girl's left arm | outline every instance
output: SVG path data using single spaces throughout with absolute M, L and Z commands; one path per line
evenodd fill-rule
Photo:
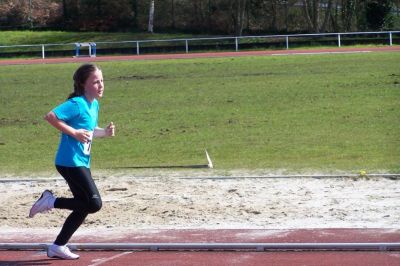
M 97 127 L 94 129 L 94 137 L 98 138 L 107 137 L 111 137 L 115 136 L 115 124 L 114 126 L 113 122 L 109 122 L 111 123 L 105 128 L 101 128 Z

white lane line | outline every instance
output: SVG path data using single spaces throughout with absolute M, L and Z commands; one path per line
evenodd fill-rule
M 112 256 L 112 257 L 100 259 L 95 259 L 91 261 L 94 262 L 95 262 L 95 263 L 88 265 L 91 266 L 97 266 L 105 263 L 115 259 L 131 253 L 133 252 L 131 251 L 127 252 L 125 252 Z
M 272 56 L 276 56 L 293 55 L 316 55 L 333 54 L 346 54 L 363 53 L 369 53 L 373 51 L 337 51 L 328 51 L 326 52 L 302 52 L 284 53 L 280 53 L 272 54 Z

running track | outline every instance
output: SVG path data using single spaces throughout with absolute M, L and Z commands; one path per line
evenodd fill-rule
M 274 265 L 278 266 L 297 265 L 350 265 L 354 266 L 363 265 L 400 265 L 400 250 L 390 251 L 258 251 L 139 251 L 131 250 L 109 251 L 76 251 L 82 257 L 72 264 L 71 261 L 63 261 L 47 258 L 45 252 L 40 250 L 24 250 L 20 251 L 0 251 L 0 265 L 135 265 L 145 265 L 164 266 L 174 265 L 178 266 L 185 265 Z M 400 238 L 400 229 L 308 229 L 274 230 L 196 230 L 128 230 L 124 231 L 101 230 L 94 236 L 77 232 L 71 241 L 71 243 L 168 243 L 228 243 L 340 243 L 356 242 L 360 243 L 399 242 Z M 39 233 L 24 233 L 6 232 L 0 236 L 0 243 L 50 243 L 55 235 Z
M 359 48 L 332 48 L 322 49 L 284 50 L 253 51 L 229 52 L 220 52 L 177 54 L 156 54 L 142 55 L 120 56 L 101 56 L 90 58 L 91 57 L 72 58 L 74 57 L 39 59 L 10 59 L 0 60 L 0 65 L 14 65 L 37 64 L 71 63 L 95 62 L 112 61 L 151 60 L 174 59 L 202 58 L 225 57 L 252 56 L 261 56 L 284 55 L 317 54 L 353 53 L 384 52 L 400 52 L 400 46 L 385 46 L 381 47 Z
M 113 251 L 78 251 L 81 257 L 78 261 L 63 261 L 48 258 L 43 250 L 0 250 L 0 265 L 93 265 L 152 265 L 156 266 L 183 265 L 290 265 L 355 265 L 383 265 L 390 266 L 400 265 L 400 251 L 278 251 L 144 251 L 127 250 Z M 71 241 L 71 243 L 374 243 L 383 242 L 400 243 L 400 229 L 307 229 L 285 230 L 239 230 L 171 230 L 111 231 L 105 234 L 100 233 L 95 236 L 78 234 Z M 48 64 L 61 63 L 143 60 L 225 57 L 248 56 L 258 56 L 343 53 L 394 52 L 400 52 L 400 46 L 375 48 L 340 48 L 309 50 L 288 50 L 208 53 L 178 54 L 120 56 L 101 56 L 94 58 L 64 58 L 0 60 L 0 65 Z M 1 232 L 0 237 L 0 248 L 2 243 L 50 243 L 55 235 L 38 233 L 15 232 L 7 233 Z

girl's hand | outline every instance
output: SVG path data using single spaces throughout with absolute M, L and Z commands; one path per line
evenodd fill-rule
M 90 141 L 92 137 L 90 133 L 90 131 L 83 129 L 79 129 L 75 131 L 74 136 L 78 141 L 82 143 L 86 143 Z
M 106 128 L 105 130 L 106 136 L 111 136 L 111 137 L 115 136 L 115 127 L 113 123 L 114 122 L 110 122 L 110 123 Z

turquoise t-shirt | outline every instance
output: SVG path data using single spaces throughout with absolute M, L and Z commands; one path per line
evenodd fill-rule
M 98 123 L 99 102 L 95 99 L 91 104 L 84 96 L 79 96 L 70 99 L 53 109 L 53 111 L 59 120 L 63 121 L 67 124 L 75 129 L 84 129 L 93 132 Z M 74 138 L 64 133 L 61 134 L 61 139 L 58 150 L 56 155 L 55 164 L 60 166 L 73 167 L 79 167 L 81 166 L 90 168 L 90 154 L 91 142 L 83 144 Z

